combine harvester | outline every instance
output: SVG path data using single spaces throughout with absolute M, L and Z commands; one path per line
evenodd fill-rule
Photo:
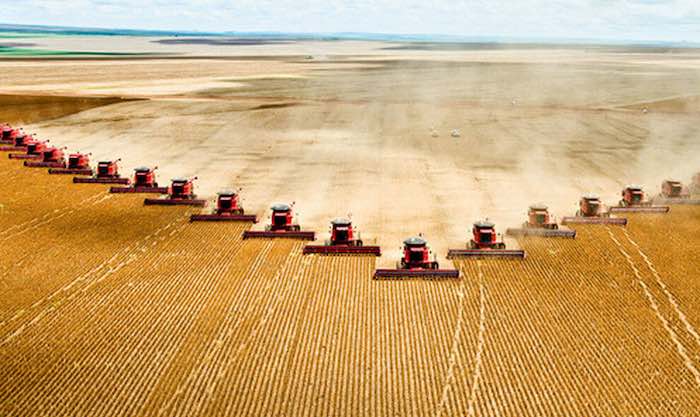
M 499 235 L 496 233 L 495 224 L 487 220 L 473 223 L 472 233 L 472 238 L 465 249 L 449 249 L 447 259 L 453 259 L 457 257 L 506 257 L 525 258 L 525 250 L 506 249 L 505 241 L 499 239 Z
M 579 209 L 574 217 L 569 216 L 562 219 L 562 224 L 566 225 L 571 224 L 600 224 L 625 225 L 627 224 L 627 219 L 610 217 L 610 212 L 604 211 L 600 198 L 596 195 L 592 194 L 582 196 L 579 202 Z
M 315 231 L 302 231 L 300 225 L 294 222 L 294 217 L 292 211 L 294 203 L 292 205 L 282 204 L 276 204 L 271 207 L 271 222 L 266 227 L 264 231 L 245 231 L 243 235 L 243 239 L 256 238 L 290 238 L 315 241 Z
M 454 269 L 440 269 L 435 256 L 431 259 L 431 252 L 427 244 L 427 241 L 420 236 L 408 238 L 404 242 L 403 251 L 403 255 L 401 259 L 397 264 L 395 269 L 376 269 L 373 278 L 378 279 L 432 278 L 459 278 L 460 274 L 458 270 Z
M 191 222 L 202 221 L 240 221 L 257 223 L 257 215 L 247 215 L 240 203 L 239 195 L 240 189 L 238 190 L 224 190 L 217 193 L 216 208 L 211 214 L 195 214 L 191 215 L 190 220 Z
M 40 141 L 32 138 L 27 141 L 23 149 L 26 152 L 23 154 L 9 154 L 8 157 L 10 159 L 15 159 L 32 160 L 41 159 L 42 155 L 44 151 L 49 148 L 48 141 Z
M 206 200 L 197 199 L 197 196 L 193 193 L 194 185 L 194 181 L 197 177 L 191 178 L 175 178 L 171 180 L 171 185 L 168 190 L 168 196 L 164 198 L 146 198 L 144 201 L 144 205 L 166 205 L 171 206 L 178 205 L 197 206 L 202 207 L 206 206 L 207 202 Z
M 17 130 L 12 128 L 9 124 L 2 123 L 4 124 L 0 124 L 0 144 L 13 144 L 14 141 L 13 136 Z
M 0 147 L 0 151 L 7 152 L 19 152 L 26 151 L 27 145 L 35 139 L 31 135 L 27 135 L 20 131 L 15 130 L 11 130 L 11 132 L 8 136 L 9 140 L 3 140 L 2 143 L 11 146 L 4 146 Z
M 118 184 L 127 185 L 130 183 L 130 179 L 120 177 L 118 171 L 118 163 L 120 159 L 113 161 L 102 161 L 98 162 L 97 169 L 95 175 L 89 178 L 81 177 L 73 177 L 73 183 L 92 184 Z
M 157 167 L 152 168 L 144 167 L 139 167 L 134 170 L 133 184 L 128 187 L 110 187 L 110 193 L 141 193 L 164 194 L 168 193 L 168 187 L 159 187 L 156 181 L 155 171 Z
M 47 147 L 41 154 L 41 161 L 24 161 L 24 166 L 34 168 L 66 168 L 66 162 L 64 152 L 65 148 Z
M 339 255 L 346 254 L 370 255 L 381 256 L 381 250 L 379 246 L 364 246 L 362 241 L 359 237 L 359 232 L 357 232 L 358 237 L 355 239 L 355 230 L 350 219 L 342 218 L 338 218 L 331 221 L 331 235 L 330 240 L 326 240 L 324 245 L 308 245 L 304 247 L 303 252 L 305 254 Z
M 90 166 L 90 161 L 89 156 L 92 154 L 85 154 L 78 152 L 69 155 L 68 161 L 66 166 L 61 168 L 51 168 L 48 172 L 49 174 L 68 175 L 79 175 L 90 176 L 94 174 Z
M 648 201 L 642 187 L 637 185 L 627 185 L 622 191 L 622 198 L 619 202 L 617 207 L 610 207 L 610 213 L 630 212 L 653 213 L 666 213 L 670 210 L 670 206 L 654 206 L 651 201 Z
M 680 181 L 672 180 L 663 180 L 661 187 L 661 193 L 653 201 L 657 203 L 668 204 L 679 204 L 700 205 L 700 199 L 692 199 L 689 189 L 683 185 Z M 697 181 L 700 185 L 700 174 L 696 174 L 693 181 Z M 700 191 L 699 187 L 697 191 Z
M 540 204 L 530 205 L 528 212 L 528 220 L 524 222 L 522 228 L 508 228 L 505 233 L 510 236 L 529 236 L 552 237 L 575 238 L 577 232 L 573 230 L 561 230 L 555 220 L 553 220 L 546 205 Z

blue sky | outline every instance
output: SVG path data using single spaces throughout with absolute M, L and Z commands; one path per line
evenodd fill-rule
M 349 32 L 360 32 L 464 35 L 469 36 L 498 36 L 522 38 L 573 38 L 635 40 L 700 41 L 700 0 L 457 0 L 453 1 L 443 0 L 374 0 L 300 0 L 139 0 L 0 0 L 0 22 L 7 23 L 116 28 L 213 31 Z

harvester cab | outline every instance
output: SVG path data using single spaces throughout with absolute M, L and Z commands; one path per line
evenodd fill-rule
M 151 168 L 143 166 L 134 169 L 134 176 L 133 183 L 134 187 L 158 187 L 158 183 L 156 181 L 155 171 L 158 167 Z
M 611 207 L 610 211 L 613 213 L 620 212 L 633 212 L 656 213 L 667 213 L 671 208 L 667 206 L 654 206 L 651 202 L 647 200 L 642 187 L 638 185 L 627 185 L 622 191 L 622 198 L 619 203 L 618 207 Z
M 49 174 L 62 174 L 85 175 L 91 175 L 94 173 L 90 167 L 90 162 L 89 158 L 90 154 L 85 154 L 78 152 L 69 155 L 68 159 L 67 166 L 63 168 L 53 168 L 49 170 Z
M 428 246 L 427 241 L 420 236 L 414 236 L 403 241 L 402 258 L 397 262 L 396 269 L 377 269 L 374 275 L 374 279 L 392 279 L 413 278 L 417 277 L 424 278 L 459 278 L 459 271 L 452 269 L 439 269 L 439 264 Z
M 534 204 L 529 207 L 527 221 L 523 223 L 522 228 L 508 228 L 505 233 L 510 236 L 530 236 L 553 237 L 558 237 L 575 238 L 576 232 L 572 230 L 560 230 L 559 226 L 550 214 L 546 205 L 542 204 Z
M 76 183 L 107 184 L 117 184 L 128 185 L 131 181 L 127 178 L 123 178 L 119 176 L 118 167 L 118 163 L 121 159 L 110 161 L 99 161 L 96 170 L 94 177 L 88 178 L 75 177 L 72 182 Z
M 501 239 L 499 239 L 500 235 L 496 231 L 494 223 L 487 220 L 474 222 L 472 229 L 472 238 L 468 243 L 466 249 L 450 249 L 448 252 L 448 260 L 457 257 L 481 257 L 485 256 L 492 257 L 512 257 L 525 258 L 525 252 L 521 250 L 506 249 L 506 243 Z
M 605 212 L 600 199 L 596 194 L 585 194 L 579 201 L 579 208 L 575 216 L 564 217 L 562 220 L 562 224 L 606 224 L 627 225 L 627 218 L 616 218 L 610 217 L 610 212 Z
M 294 202 L 290 205 L 286 204 L 274 204 L 271 208 L 270 224 L 266 225 L 265 231 L 244 231 L 243 239 L 252 238 L 269 238 L 284 237 L 301 239 L 306 240 L 315 240 L 315 232 L 311 231 L 302 231 L 299 225 L 294 222 L 293 208 Z
M 5 143 L 12 143 L 12 137 L 13 133 L 15 130 L 10 126 L 6 124 L 1 125 L 0 134 L 0 140 Z
M 176 177 L 171 180 L 171 184 L 168 190 L 168 196 L 165 198 L 159 198 L 157 199 L 147 198 L 143 201 L 145 205 L 183 205 L 204 207 L 207 203 L 206 200 L 197 199 L 197 197 L 194 193 L 194 181 L 197 177 L 190 178 L 180 177 Z
M 22 132 L 20 132 L 14 136 L 14 146 L 19 147 L 26 147 L 32 140 L 33 142 L 33 137 L 34 136 L 25 134 Z
M 192 214 L 189 221 L 247 221 L 257 223 L 257 215 L 246 215 L 240 202 L 240 198 L 239 194 L 240 190 L 227 189 L 219 192 L 217 194 L 216 206 L 214 212 L 210 214 Z
M 331 235 L 330 240 L 327 240 L 324 245 L 309 245 L 305 247 L 303 253 L 308 254 L 316 253 L 317 254 L 368 254 L 376 256 L 381 256 L 381 250 L 379 246 L 364 246 L 362 241 L 359 237 L 359 232 L 356 231 L 350 219 L 346 218 L 338 218 L 331 221 Z M 354 236 L 357 232 L 358 236 Z

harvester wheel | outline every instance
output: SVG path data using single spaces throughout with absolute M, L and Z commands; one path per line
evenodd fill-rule
M 473 240 L 472 239 L 469 243 L 469 248 L 472 249 L 476 249 L 477 247 L 477 245 L 475 241 Z
M 496 249 L 505 249 L 505 243 L 503 242 L 498 242 L 496 245 Z
M 355 245 L 359 247 L 363 246 L 363 241 L 361 240 L 357 240 Z
M 437 270 L 438 268 L 439 270 L 439 263 L 436 261 L 435 261 L 430 264 L 431 269 Z

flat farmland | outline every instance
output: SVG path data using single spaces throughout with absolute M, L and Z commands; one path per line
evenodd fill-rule
M 576 240 L 525 238 L 518 243 L 529 252 L 525 260 L 459 260 L 460 281 L 372 281 L 375 258 L 302 256 L 302 242 L 290 240 L 240 240 L 246 224 L 187 223 L 188 208 L 141 207 L 141 196 L 105 196 L 60 218 L 35 224 L 29 232 L 3 235 L 2 318 L 0 325 L 1 393 L 3 415 L 186 415 L 611 415 L 644 415 L 693 416 L 700 402 L 700 340 L 697 335 L 698 310 L 692 299 L 697 248 L 682 243 L 700 228 L 700 217 L 696 207 L 674 207 L 668 215 L 633 215 L 629 227 L 580 226 Z M 63 199 L 87 188 L 85 199 L 104 195 L 104 187 L 66 184 L 63 178 L 44 175 L 25 185 L 24 194 L 36 195 L 50 185 L 56 186 L 50 208 L 60 212 L 71 206 Z M 667 243 L 684 256 L 672 261 L 653 238 L 679 223 L 677 239 Z M 2 162 L 4 173 L 39 175 L 7 162 Z

